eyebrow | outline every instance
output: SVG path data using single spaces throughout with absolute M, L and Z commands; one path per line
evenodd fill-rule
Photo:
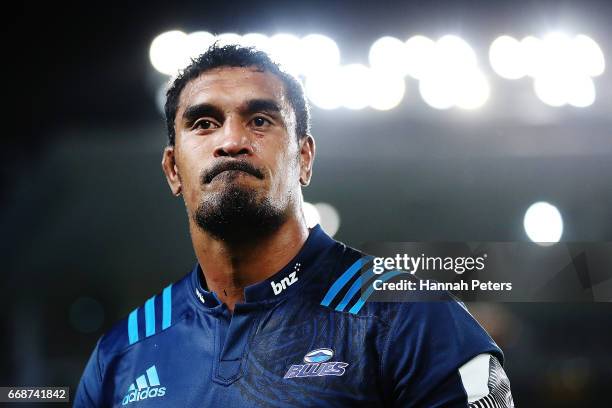
M 221 109 L 214 105 L 209 103 L 201 103 L 187 107 L 182 116 L 182 118 L 186 126 L 189 126 L 195 122 L 199 118 L 207 116 L 216 118 L 220 120 L 225 116 L 224 112 Z M 252 99 L 245 102 L 239 109 L 241 114 L 248 115 L 259 112 L 264 112 L 270 114 L 274 114 L 279 115 L 281 111 L 279 104 L 274 99 Z
M 252 99 L 247 101 L 241 109 L 241 113 L 246 114 L 250 114 L 258 112 L 263 112 L 275 114 L 279 114 L 281 112 L 281 108 L 275 100 L 269 99 Z
M 202 103 L 195 105 L 189 106 L 184 112 L 182 116 L 184 122 L 188 125 L 192 123 L 196 120 L 201 117 L 208 116 L 217 118 L 221 118 L 224 116 L 223 112 L 219 108 L 214 105 L 207 103 Z

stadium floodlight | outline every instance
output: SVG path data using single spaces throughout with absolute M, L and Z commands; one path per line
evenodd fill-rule
M 313 227 L 321 222 L 321 217 L 318 210 L 316 206 L 308 202 L 304 201 L 302 207 L 306 223 L 308 228 L 312 228 Z
M 241 43 L 246 46 L 251 46 L 263 51 L 267 50 L 269 46 L 269 39 L 266 35 L 259 33 L 249 33 L 242 36 Z
M 526 62 L 526 72 L 535 79 L 533 85 L 537 97 L 546 104 L 554 107 L 558 107 L 568 104 L 577 107 L 587 107 L 594 103 L 596 95 L 594 83 L 590 76 L 600 75 L 605 70 L 605 61 L 601 50 L 596 42 L 589 37 L 582 34 L 572 37 L 560 32 L 553 32 L 541 39 L 530 36 L 525 38 L 521 41 L 522 53 Z M 497 70 L 492 60 L 492 66 Z
M 307 75 L 338 67 L 340 63 L 340 51 L 338 46 L 335 41 L 328 37 L 320 34 L 311 34 L 301 38 L 301 48 L 302 56 L 301 74 Z
M 538 98 L 547 105 L 554 107 L 560 107 L 567 103 L 568 98 L 567 95 L 567 87 L 565 81 L 565 77 L 561 75 L 547 75 L 539 74 L 534 80 L 534 90 Z
M 389 110 L 394 108 L 400 104 L 404 96 L 406 87 L 404 76 L 399 74 L 394 74 L 387 72 L 383 72 L 373 69 L 370 74 L 371 86 L 367 88 L 370 92 L 368 96 L 369 106 L 377 110 Z
M 455 35 L 445 35 L 436 41 L 421 35 L 415 35 L 404 42 L 392 36 L 381 37 L 373 43 L 369 51 L 370 66 L 355 64 L 340 66 L 340 49 L 334 40 L 321 34 L 310 34 L 300 39 L 295 35 L 282 33 L 269 37 L 259 33 L 250 33 L 243 36 L 235 33 L 224 33 L 217 36 L 203 30 L 187 34 L 177 29 L 159 34 L 151 43 L 149 54 L 153 67 L 161 73 L 173 76 L 204 52 L 215 42 L 221 45 L 234 44 L 253 46 L 266 52 L 288 72 L 304 78 L 307 95 L 313 104 L 323 109 L 335 109 L 342 106 L 351 109 L 362 109 L 368 106 L 378 110 L 389 110 L 399 105 L 405 95 L 406 87 L 404 77 L 409 75 L 419 81 L 419 91 L 425 103 L 437 109 L 447 109 L 454 106 L 465 109 L 475 109 L 482 106 L 489 98 L 491 89 L 488 81 L 478 66 L 477 56 L 472 47 L 463 39 Z M 592 77 L 600 75 L 605 71 L 605 59 L 599 44 L 583 33 L 572 37 L 560 32 L 552 32 L 542 39 L 531 36 L 519 40 L 507 35 L 501 35 L 494 40 L 489 49 L 489 59 L 492 69 L 504 79 L 517 79 L 528 75 L 534 79 L 533 84 L 536 95 L 546 104 L 556 107 L 568 104 L 579 108 L 593 105 L 596 96 L 595 87 Z
M 187 53 L 190 58 L 195 58 L 202 54 L 213 44 L 215 40 L 215 36 L 209 32 L 203 31 L 198 31 L 189 34 L 186 39 L 187 43 Z
M 563 232 L 563 221 L 560 211 L 553 205 L 546 202 L 536 202 L 529 207 L 526 212 L 524 218 L 524 228 L 527 235 L 533 242 L 542 244 L 559 242 Z
M 161 33 L 152 41 L 149 52 L 150 61 L 154 68 L 160 72 L 167 75 L 176 75 L 180 69 L 184 68 L 189 62 L 189 54 L 187 36 L 184 32 L 176 30 Z
M 423 100 L 431 107 L 442 110 L 448 109 L 455 105 L 456 101 L 456 93 L 454 89 L 457 86 L 456 77 L 448 74 L 427 75 L 419 81 L 419 91 Z
M 539 68 L 535 76 L 554 75 L 567 78 L 576 74 L 576 62 L 572 54 L 571 41 L 570 37 L 563 33 L 555 32 L 545 36 L 542 41 L 541 56 L 539 62 Z
M 370 48 L 369 53 L 369 62 L 371 67 L 381 72 L 388 72 L 394 75 L 404 75 L 407 73 L 408 61 L 408 55 L 404 42 L 394 37 L 386 36 L 375 41 Z
M 504 35 L 495 39 L 492 43 L 489 50 L 489 58 L 491 66 L 495 72 L 503 78 L 512 80 L 522 78 L 527 74 L 525 57 L 523 48 L 520 42 L 511 36 Z
M 597 43 L 591 38 L 583 34 L 578 34 L 572 41 L 571 46 L 575 61 L 579 64 L 579 68 L 582 73 L 592 77 L 601 75 L 605 70 L 605 60 L 603 52 Z
M 301 74 L 303 56 L 301 48 L 301 39 L 294 35 L 284 33 L 280 33 L 271 37 L 269 41 L 269 46 L 268 50 L 272 58 L 279 63 L 283 68 L 285 70 L 295 75 Z
M 242 38 L 239 34 L 235 33 L 223 33 L 221 34 L 220 34 L 215 37 L 215 41 L 221 46 L 228 45 L 239 44 L 242 42 Z
M 532 77 L 535 77 L 540 69 L 540 61 L 542 58 L 543 53 L 542 50 L 543 44 L 542 40 L 536 37 L 532 36 L 527 36 L 520 41 L 522 50 L 523 60 L 524 61 L 526 74 Z
M 575 107 L 588 107 L 594 103 L 596 95 L 595 86 L 593 80 L 587 76 L 575 76 L 565 82 L 567 89 L 567 103 Z
M 485 104 L 489 97 L 490 91 L 490 87 L 486 78 L 479 70 L 474 70 L 470 72 L 463 74 L 462 78 L 457 78 L 457 86 L 456 105 L 460 108 L 470 110 L 476 109 L 481 107 Z
M 307 76 L 305 82 L 305 92 L 310 102 L 321 109 L 330 110 L 339 108 L 342 104 L 339 88 L 341 73 L 340 67 L 318 72 Z
M 419 75 L 419 90 L 424 101 L 433 108 L 440 109 L 448 109 L 455 106 L 465 109 L 475 109 L 481 107 L 488 99 L 490 92 L 490 86 L 478 66 L 476 55 L 471 46 L 463 39 L 454 35 L 445 35 L 438 40 L 431 52 L 431 56 L 427 70 Z
M 373 84 L 371 69 L 365 65 L 359 64 L 351 64 L 340 67 L 339 87 L 338 91 L 341 99 L 342 106 L 349 109 L 358 110 L 366 108 L 370 103 L 369 97 L 370 97 Z
M 555 107 L 559 107 L 568 104 L 577 107 L 587 107 L 594 103 L 596 95 L 595 86 L 592 79 L 588 76 L 573 74 L 575 75 L 560 75 L 551 74 L 549 75 L 540 75 L 534 79 L 534 89 L 536 94 L 540 100 L 548 105 Z
M 435 62 L 436 66 L 451 69 L 455 71 L 459 71 L 463 73 L 471 71 L 477 67 L 477 58 L 475 53 L 471 46 L 466 41 L 459 37 L 454 35 L 445 35 L 436 42 L 435 57 Z
M 425 76 L 432 68 L 435 49 L 435 42 L 426 36 L 417 35 L 410 38 L 405 42 L 406 58 L 406 73 L 417 80 Z
M 339 229 L 340 223 L 340 217 L 338 212 L 335 207 L 330 204 L 326 203 L 317 203 L 313 206 L 315 206 L 318 213 L 320 217 L 320 221 L 321 227 L 325 230 L 327 234 L 333 237 Z

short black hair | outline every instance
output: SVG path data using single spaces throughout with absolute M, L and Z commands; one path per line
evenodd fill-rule
M 180 94 L 188 83 L 202 74 L 213 69 L 223 67 L 255 67 L 264 72 L 269 72 L 280 78 L 284 85 L 286 95 L 294 111 L 296 119 L 296 132 L 298 140 L 310 133 L 310 111 L 303 87 L 299 79 L 283 70 L 278 63 L 274 62 L 266 52 L 250 47 L 235 44 L 227 45 L 221 45 L 214 43 L 208 50 L 196 58 L 191 60 L 190 64 L 175 78 L 166 93 L 165 114 L 169 145 L 173 146 L 175 142 L 175 130 L 174 125 L 176 113 L 178 109 Z

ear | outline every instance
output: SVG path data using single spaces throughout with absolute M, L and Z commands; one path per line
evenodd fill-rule
M 300 151 L 300 184 L 304 186 L 308 185 L 312 176 L 312 170 L 315 156 L 315 152 L 316 148 L 314 139 L 311 135 L 307 135 L 299 141 Z
M 161 163 L 163 171 L 166 177 L 169 186 L 174 196 L 179 196 L 181 193 L 182 185 L 175 159 L 175 153 L 174 146 L 167 146 L 164 150 Z

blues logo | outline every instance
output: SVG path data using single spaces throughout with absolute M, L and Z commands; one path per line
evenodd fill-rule
M 328 348 L 319 348 L 309 352 L 304 356 L 303 360 L 306 364 L 291 365 L 290 367 L 284 376 L 284 378 L 316 377 L 333 375 L 336 376 L 341 376 L 345 373 L 345 369 L 349 364 L 344 362 L 330 361 L 334 354 L 333 350 Z

